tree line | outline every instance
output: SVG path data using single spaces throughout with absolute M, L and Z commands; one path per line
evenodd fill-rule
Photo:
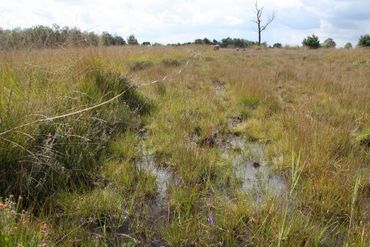
M 43 26 L 41 25 L 28 28 L 0 29 L 0 50 L 19 49 L 42 48 L 75 47 L 98 46 L 111 46 L 134 45 L 139 45 L 137 38 L 131 34 L 126 40 L 122 36 L 110 34 L 109 32 L 103 32 L 99 34 L 93 32 L 83 31 L 75 27 L 73 28 L 67 26 L 63 27 L 54 24 L 52 27 Z M 212 45 L 218 45 L 223 48 L 247 48 L 253 46 L 261 46 L 268 47 L 266 42 L 261 43 L 245 39 L 228 37 L 220 40 L 204 38 L 202 39 L 196 39 L 192 42 L 169 44 L 167 45 L 176 46 L 193 44 Z M 302 45 L 313 49 L 322 47 L 327 48 L 336 48 L 336 42 L 331 38 L 326 39 L 323 43 L 320 42 L 319 37 L 314 34 L 303 39 Z M 360 47 L 370 47 L 370 35 L 367 34 L 360 37 L 357 45 Z M 157 43 L 152 44 L 147 41 L 140 44 L 145 46 L 156 45 L 161 45 Z M 282 43 L 276 43 L 269 47 L 282 48 Z M 344 48 L 352 48 L 352 43 L 347 43 Z
M 218 41 L 215 39 L 212 40 L 212 41 L 207 38 L 201 39 L 197 39 L 192 43 L 196 44 L 215 45 L 219 45 L 220 47 L 227 48 L 246 48 L 255 45 L 259 44 L 256 42 L 245 39 L 239 38 L 234 38 L 226 37 L 228 38 L 224 38 L 219 41 Z M 261 44 L 267 46 L 266 42 Z
M 303 46 L 306 47 L 313 49 L 316 49 L 321 47 L 326 48 L 335 48 L 336 46 L 336 42 L 331 38 L 326 39 L 323 43 L 320 43 L 320 41 L 319 37 L 314 34 L 312 34 L 312 35 L 305 38 L 302 43 Z M 370 34 L 365 34 L 367 35 L 363 35 L 359 38 L 357 46 L 360 47 L 370 47 Z M 344 48 L 348 49 L 352 48 L 352 43 L 349 42 L 345 44 Z
M 130 35 L 126 40 L 122 37 L 118 35 L 114 35 L 107 32 L 102 32 L 100 35 L 94 32 L 82 31 L 74 26 L 73 28 L 66 26 L 62 27 L 55 24 L 51 27 L 40 25 L 28 28 L 0 29 L 0 49 L 4 50 L 6 49 L 39 48 L 53 48 L 69 46 L 75 47 L 96 46 L 127 45 L 125 44 L 133 45 L 137 45 L 138 41 L 134 35 Z

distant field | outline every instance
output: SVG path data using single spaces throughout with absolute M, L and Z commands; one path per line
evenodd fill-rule
M 247 49 L 243 50 L 225 49 L 214 51 L 210 46 L 154 47 L 126 46 L 120 47 L 16 51 L 0 53 L 0 246 L 38 246 L 43 243 L 49 246 L 335 246 L 369 246 L 370 172 L 370 49 Z

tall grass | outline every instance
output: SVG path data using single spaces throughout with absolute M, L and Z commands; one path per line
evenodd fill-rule
M 11 194 L 23 196 L 26 204 L 30 206 L 40 207 L 46 199 L 59 190 L 78 190 L 93 185 L 101 165 L 100 157 L 104 156 L 107 144 L 112 137 L 131 128 L 138 128 L 140 124 L 140 115 L 148 113 L 151 106 L 149 102 L 139 95 L 126 79 L 120 77 L 120 73 L 106 66 L 99 55 L 91 55 L 87 53 L 79 62 L 70 68 L 72 75 L 60 78 L 57 72 L 55 73 L 46 65 L 22 71 L 17 68 L 2 70 L 1 87 L 5 89 L 2 95 L 0 117 L 2 121 L 0 132 L 6 131 L 20 125 L 26 124 L 26 127 L 14 130 L 1 136 L 0 158 L 1 168 L 0 188 L 3 196 Z M 119 99 L 103 106 L 81 114 L 66 117 L 51 121 L 46 120 L 50 117 L 76 111 L 109 99 L 124 91 L 126 92 Z M 26 84 L 23 79 L 35 76 L 33 85 Z M 48 70 L 48 76 L 43 77 L 43 70 Z M 68 62 L 68 57 L 64 57 L 64 63 Z M 38 123 L 37 119 L 47 119 Z M 27 126 L 27 121 L 34 124 Z M 61 59 L 58 55 L 53 59 Z M 59 66 L 68 66 L 63 63 Z

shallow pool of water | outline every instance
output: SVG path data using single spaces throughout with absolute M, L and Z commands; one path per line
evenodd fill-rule
M 267 163 L 264 150 L 265 149 L 263 144 L 256 142 L 251 142 L 247 141 L 241 136 L 229 135 L 226 139 L 225 145 L 221 149 L 221 154 L 227 159 L 232 160 L 233 171 L 234 175 L 241 184 L 240 190 L 254 197 L 256 203 L 262 203 L 265 197 L 269 195 L 277 197 L 281 197 L 285 195 L 287 191 L 287 186 L 283 177 L 277 174 L 274 174 Z

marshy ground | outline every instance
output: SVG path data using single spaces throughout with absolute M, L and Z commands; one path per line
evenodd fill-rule
M 370 144 L 370 51 L 365 49 L 325 49 L 315 50 L 293 49 L 248 49 L 244 50 L 222 49 L 217 52 L 206 46 L 162 47 L 129 47 L 17 51 L 0 53 L 0 192 L 3 197 L 0 206 L 0 245 L 5 246 L 38 246 L 41 242 L 51 246 L 347 246 L 366 246 L 370 244 L 369 231 L 370 189 L 369 184 Z

